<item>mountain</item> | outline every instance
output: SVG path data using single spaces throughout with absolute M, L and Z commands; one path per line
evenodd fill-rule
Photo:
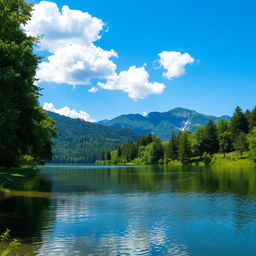
M 103 125 L 105 124 L 110 120 L 106 119 L 103 119 L 105 120 L 101 120 L 95 123 Z
M 183 130 L 195 131 L 199 125 L 205 125 L 210 120 L 217 121 L 220 119 L 230 119 L 230 116 L 223 116 L 219 117 L 208 115 L 201 114 L 195 111 L 183 108 L 176 108 L 166 112 L 161 113 L 159 112 L 150 112 L 147 116 L 143 116 L 139 114 L 134 114 L 122 115 L 115 118 L 104 123 L 104 125 L 114 129 L 119 129 L 128 128 L 141 135 L 145 135 L 151 132 L 158 136 L 163 140 L 169 139 L 172 132 L 178 133 Z
M 54 157 L 53 162 L 66 163 L 64 162 L 73 163 L 90 163 L 95 162 L 98 158 L 100 152 L 115 149 L 118 145 L 126 143 L 129 141 L 135 141 L 139 139 L 139 135 L 128 129 L 121 129 L 115 130 L 106 126 L 89 122 L 84 121 L 79 119 L 73 119 L 66 117 L 62 116 L 52 112 L 48 112 L 49 116 L 56 121 L 57 132 L 58 138 L 53 141 L 54 144 L 53 149 Z

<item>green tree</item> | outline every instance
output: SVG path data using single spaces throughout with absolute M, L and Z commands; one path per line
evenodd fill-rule
M 226 131 L 222 132 L 218 137 L 219 137 L 219 146 L 220 152 L 224 154 L 224 158 L 225 157 L 225 153 L 230 152 L 232 149 L 232 135 L 230 131 Z
M 235 110 L 231 119 L 231 131 L 234 137 L 235 137 L 240 133 L 248 133 L 248 122 L 245 115 L 242 111 L 240 107 L 238 105 Z
M 120 157 L 121 157 L 122 151 L 121 146 L 118 146 L 117 152 L 117 156 Z
M 106 156 L 105 155 L 105 159 L 110 161 L 111 159 L 111 152 L 109 150 L 105 152 Z
M 249 154 L 250 158 L 256 162 L 256 127 L 254 127 L 250 133 L 249 133 L 247 137 L 249 145 Z
M 248 120 L 249 124 L 249 130 L 252 131 L 255 126 L 256 128 L 256 105 L 253 110 L 250 112 Z
M 137 146 L 146 146 L 147 144 L 147 140 L 146 136 L 141 136 L 140 139 L 139 139 L 137 144 L 139 145 Z
M 228 121 L 224 119 L 220 119 L 217 123 L 216 125 L 218 137 L 223 133 L 230 130 L 230 128 L 229 121 Z
M 209 120 L 205 128 L 205 137 L 206 135 L 205 144 L 205 152 L 211 155 L 218 152 L 219 142 L 218 144 L 218 139 L 217 130 L 216 126 L 212 120 Z
M 152 146 L 152 160 L 151 160 L 153 164 L 159 163 L 157 162 L 164 157 L 164 149 L 160 139 L 159 138 L 155 138 Z
M 128 154 L 127 158 L 129 162 L 130 161 L 136 158 L 138 154 L 138 149 L 136 144 L 132 142 L 131 141 L 128 145 Z
M 220 152 L 224 154 L 224 158 L 225 157 L 225 153 L 232 151 L 233 147 L 232 142 L 233 144 L 232 135 L 230 129 L 230 122 L 224 119 L 222 119 L 218 121 L 216 125 L 217 130 L 217 134 L 219 143 L 219 148 Z
M 148 133 L 148 134 L 145 138 L 145 143 L 144 141 L 145 145 L 147 145 L 153 142 L 154 136 L 153 137 L 152 133 Z
M 248 148 L 248 143 L 247 138 L 245 133 L 242 132 L 238 134 L 235 139 L 233 145 L 235 150 L 240 153 L 241 159 L 243 154 Z
M 173 133 L 166 147 L 165 153 L 167 158 L 171 158 L 170 159 L 174 160 L 178 159 L 178 138 L 176 134 L 174 133 Z
M 19 166 L 23 155 L 29 155 L 34 158 L 34 163 L 43 163 L 51 160 L 51 139 L 54 135 L 54 127 L 53 122 L 39 106 L 38 99 L 40 88 L 35 85 L 35 80 L 36 69 L 40 59 L 37 55 L 33 54 L 33 47 L 37 39 L 26 35 L 21 27 L 29 20 L 31 15 L 32 5 L 27 3 L 23 0 L 0 0 L 0 61 L 0 142 L 0 166 L 5 167 Z
M 194 149 L 196 154 L 201 157 L 202 157 L 204 153 L 206 150 L 206 131 L 205 127 L 201 126 L 199 126 L 195 132 L 196 144 L 194 145 L 195 149 Z
M 191 146 L 189 140 L 189 132 L 187 131 L 183 131 L 179 136 L 179 143 L 178 150 L 179 160 L 183 163 L 185 163 L 189 161 L 191 154 Z

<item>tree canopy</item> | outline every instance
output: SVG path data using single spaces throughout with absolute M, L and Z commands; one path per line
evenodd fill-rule
M 0 0 L 0 62 L 0 157 L 0 167 L 11 167 L 21 165 L 24 160 L 24 156 L 30 156 L 34 163 L 43 163 L 51 160 L 52 155 L 51 150 L 51 139 L 54 135 L 54 123 L 52 119 L 48 118 L 47 114 L 39 105 L 38 100 L 40 89 L 36 84 L 36 70 L 41 57 L 33 53 L 33 47 L 37 41 L 37 38 L 27 36 L 22 29 L 22 25 L 25 25 L 31 16 L 32 5 L 27 3 L 23 0 Z

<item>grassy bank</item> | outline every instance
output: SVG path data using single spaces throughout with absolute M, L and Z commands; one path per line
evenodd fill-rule
M 232 166 L 247 165 L 254 165 L 255 163 L 253 160 L 249 159 L 249 154 L 248 152 L 244 153 L 242 157 L 238 153 L 234 152 L 230 152 L 232 153 L 227 153 L 225 156 L 225 158 L 223 154 L 215 154 L 211 159 L 211 165 L 228 165 Z
M 201 157 L 192 157 L 186 164 L 192 165 L 195 166 L 207 166 L 205 165 L 214 166 L 219 166 L 217 165 L 226 166 L 238 166 L 251 165 L 255 165 L 255 162 L 249 158 L 249 153 L 245 152 L 242 156 L 239 154 L 235 152 L 231 152 L 225 154 L 217 153 L 212 156 L 208 155 L 206 155 L 200 158 Z M 174 161 L 168 161 L 164 164 L 171 165 L 182 165 L 182 163 L 176 160 Z

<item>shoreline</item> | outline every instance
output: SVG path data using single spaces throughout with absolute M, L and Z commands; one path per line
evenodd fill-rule
M 236 166 L 234 167 L 245 166 L 256 166 L 256 162 L 252 160 L 248 157 L 247 151 L 241 159 L 240 155 L 234 152 L 230 152 L 232 153 L 226 153 L 224 158 L 223 154 L 219 153 L 213 155 L 213 156 L 197 157 L 193 157 L 187 162 L 183 163 L 177 160 L 165 159 L 160 163 L 156 164 L 145 163 L 141 162 L 141 163 L 134 161 L 135 162 L 121 163 L 114 163 L 109 161 L 98 161 L 94 164 L 99 165 L 104 165 L 108 166 L 112 165 L 117 166 L 121 165 L 130 166 L 158 166 L 156 165 L 165 166 L 222 166 L 231 167 Z

